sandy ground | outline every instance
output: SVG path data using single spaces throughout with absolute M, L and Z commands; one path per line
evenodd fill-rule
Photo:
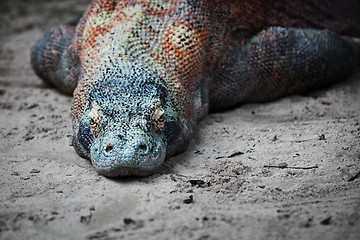
M 356 177 L 360 170 L 360 71 L 341 84 L 303 96 L 293 96 L 266 104 L 247 104 L 225 112 L 211 114 L 201 122 L 187 152 L 167 160 L 159 172 L 149 177 L 141 178 L 111 179 L 99 175 L 87 160 L 80 158 L 69 144 L 71 135 L 70 114 L 71 98 L 45 85 L 32 72 L 29 62 L 29 51 L 36 39 L 47 29 L 77 16 L 87 6 L 87 1 L 4 1 L 0 5 L 0 122 L 0 164 L 0 239 L 231 239 L 360 239 L 360 178 Z

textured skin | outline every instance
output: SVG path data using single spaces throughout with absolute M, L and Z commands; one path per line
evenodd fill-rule
M 245 102 L 259 102 L 272 100 L 287 95 L 307 91 L 345 79 L 356 68 L 359 58 L 359 46 L 351 37 L 360 37 L 359 1 L 325 1 L 291 1 L 173 0 L 111 1 L 97 0 L 91 3 L 78 23 L 63 25 L 45 34 L 35 45 L 32 51 L 32 64 L 35 71 L 41 78 L 68 94 L 74 94 L 72 109 L 73 135 L 73 145 L 80 156 L 88 158 L 99 172 L 108 176 L 145 175 L 150 174 L 164 162 L 164 158 L 184 151 L 196 124 L 211 109 L 221 109 Z

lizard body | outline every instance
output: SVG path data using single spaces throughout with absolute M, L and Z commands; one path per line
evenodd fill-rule
M 35 71 L 41 78 L 68 94 L 73 94 L 72 114 L 73 134 L 73 145 L 80 156 L 91 159 L 93 165 L 101 173 L 108 176 L 147 175 L 155 171 L 163 162 L 165 158 L 184 151 L 196 124 L 211 109 L 222 109 L 244 102 L 258 102 L 269 101 L 286 95 L 303 92 L 327 85 L 346 78 L 357 67 L 359 56 L 359 44 L 350 37 L 360 37 L 360 21 L 357 17 L 360 12 L 360 4 L 355 1 L 330 5 L 327 1 L 286 1 L 182 0 L 127 0 L 96 0 L 91 2 L 87 10 L 77 23 L 63 25 L 46 33 L 34 46 L 32 52 L 32 64 Z

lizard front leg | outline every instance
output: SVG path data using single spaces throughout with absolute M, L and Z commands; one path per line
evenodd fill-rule
M 240 47 L 238 39 L 233 39 L 229 47 L 228 55 L 222 64 L 222 68 L 216 74 L 210 86 L 210 106 L 215 109 L 230 106 L 242 102 L 259 102 L 272 100 L 286 95 L 304 92 L 329 85 L 344 79 L 351 74 L 358 65 L 359 51 L 359 45 L 350 38 L 344 38 L 328 30 L 300 29 L 272 27 L 259 33 L 247 41 Z
M 69 24 L 67 25 L 62 25 L 44 34 L 35 44 L 32 49 L 31 56 L 31 63 L 34 70 L 38 76 L 46 82 L 57 87 L 61 91 L 67 94 L 71 95 L 76 87 L 78 81 L 80 69 L 79 64 L 79 60 L 76 52 L 72 47 L 72 43 L 74 36 L 75 28 L 75 24 Z

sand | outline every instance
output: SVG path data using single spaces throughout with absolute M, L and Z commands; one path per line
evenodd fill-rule
M 291 96 L 274 102 L 262 104 L 244 104 L 236 108 L 208 115 L 199 125 L 186 153 L 168 159 L 157 173 L 149 177 L 117 178 L 107 178 L 97 173 L 88 160 L 79 157 L 70 144 L 71 134 L 70 110 L 71 98 L 46 85 L 33 73 L 29 61 L 30 48 L 45 30 L 72 19 L 85 9 L 88 1 L 35 1 L 5 0 L 0 3 L 0 162 L 0 239 L 232 239 L 360 239 L 360 161 L 360 70 L 344 82 L 331 87 L 304 95 Z

